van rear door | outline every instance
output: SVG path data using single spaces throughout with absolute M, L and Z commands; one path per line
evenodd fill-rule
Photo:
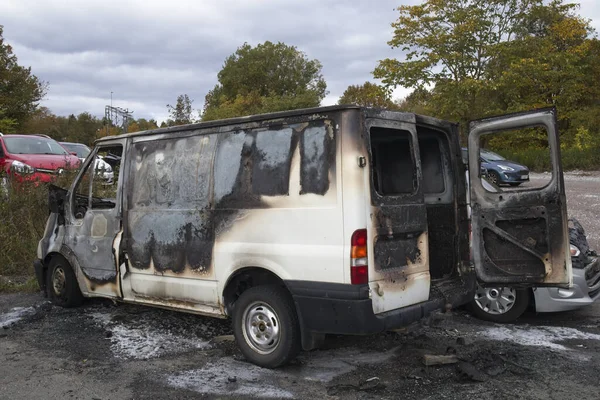
M 554 109 L 546 109 L 521 113 L 479 120 L 471 123 L 468 142 L 471 204 L 473 258 L 478 278 L 483 284 L 495 285 L 544 286 L 569 287 L 572 282 L 572 276 L 565 191 L 561 165 L 560 148 L 556 126 L 556 113 Z M 494 192 L 484 189 L 480 175 L 480 152 L 482 145 L 490 137 L 483 139 L 483 135 L 532 128 L 537 128 L 543 138 L 543 128 L 547 134 L 552 173 L 546 186 L 537 187 L 528 181 L 518 190 L 510 189 Z
M 366 118 L 367 145 L 370 157 L 368 171 L 365 175 L 366 192 L 369 194 L 367 239 L 369 283 L 371 291 L 373 308 L 376 314 L 426 301 L 429 297 L 430 280 L 428 258 L 427 216 L 422 185 L 422 175 L 415 118 L 413 114 L 387 112 L 380 118 Z

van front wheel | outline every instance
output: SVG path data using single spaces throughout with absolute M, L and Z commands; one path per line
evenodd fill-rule
M 267 368 L 274 368 L 284 365 L 296 356 L 300 350 L 301 343 L 299 323 L 293 301 L 288 292 L 279 286 L 256 286 L 244 291 L 235 303 L 233 313 L 233 327 L 236 341 L 246 359 L 255 364 Z
M 75 307 L 81 304 L 83 300 L 83 296 L 81 292 L 75 275 L 69 263 L 61 256 L 54 256 L 49 263 L 46 278 L 47 278 L 46 287 L 50 300 L 55 304 L 64 307 Z

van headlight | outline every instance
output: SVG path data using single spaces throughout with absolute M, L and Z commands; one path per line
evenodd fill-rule
M 29 165 L 19 161 L 16 160 L 12 162 L 11 167 L 10 167 L 13 172 L 20 174 L 31 174 L 35 172 L 35 168 L 34 168 Z
M 581 253 L 579 249 L 575 246 L 572 243 L 570 246 L 570 253 L 572 257 L 578 257 Z

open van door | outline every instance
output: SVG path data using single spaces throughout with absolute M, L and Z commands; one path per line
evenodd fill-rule
M 562 171 L 555 108 L 534 111 L 484 119 L 471 122 L 468 141 L 471 206 L 473 259 L 478 279 L 484 285 L 543 286 L 569 287 L 572 283 L 572 270 L 569 246 L 568 223 L 564 182 Z M 533 188 L 529 181 L 517 190 L 508 190 L 497 192 L 488 191 L 483 187 L 480 175 L 480 153 L 485 135 L 532 128 L 543 138 L 542 128 L 546 130 L 552 171 L 545 186 Z
M 423 302 L 429 300 L 430 284 L 428 242 L 427 210 L 424 201 L 420 155 L 414 114 L 390 113 L 391 119 L 370 118 L 366 120 L 368 150 L 371 155 L 369 173 L 365 175 L 367 191 L 370 195 L 367 219 L 370 223 L 367 230 L 368 244 L 368 253 L 373 255 L 370 260 L 368 273 L 374 313 L 377 314 Z

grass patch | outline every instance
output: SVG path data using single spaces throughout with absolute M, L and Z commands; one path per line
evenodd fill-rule
M 12 186 L 7 193 L 0 201 L 0 253 L 2 257 L 0 264 L 0 276 L 33 276 L 33 262 L 36 256 L 38 243 L 43 235 L 47 218 L 49 214 L 48 205 L 48 191 L 46 186 L 25 185 L 15 190 Z
M 39 292 L 40 288 L 36 278 L 33 276 L 20 276 L 12 277 L 0 276 L 0 293 L 14 293 L 18 292 L 33 293 Z

